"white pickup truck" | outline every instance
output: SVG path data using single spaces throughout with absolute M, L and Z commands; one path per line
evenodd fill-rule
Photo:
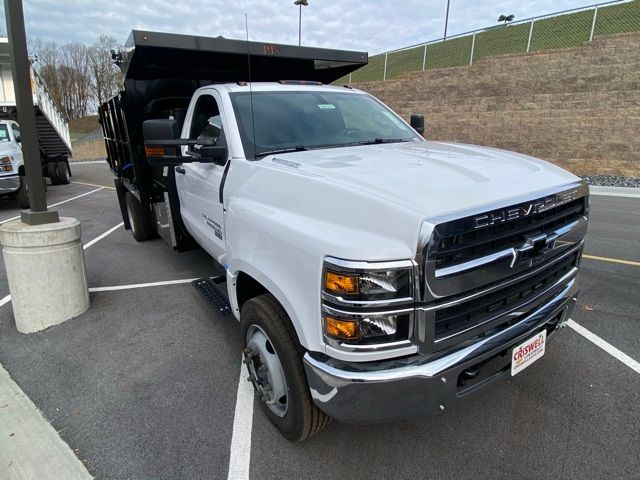
M 19 126 L 15 121 L 5 120 L 0 120 L 0 196 L 15 196 L 20 207 L 25 208 L 29 208 L 29 200 L 27 192 L 25 177 L 22 169 L 24 164 Z
M 118 61 L 123 69 L 124 91 L 99 109 L 125 224 L 139 241 L 158 234 L 179 251 L 199 244 L 221 265 L 222 275 L 194 283 L 221 312 L 232 312 L 241 324 L 246 371 L 264 411 L 284 436 L 297 442 L 322 429 L 331 418 L 350 423 L 384 422 L 447 409 L 498 378 L 519 373 L 544 355 L 546 342 L 568 318 L 576 298 L 576 277 L 587 227 L 588 188 L 579 178 L 556 166 L 528 156 L 492 148 L 428 141 L 415 131 L 423 129 L 418 115 L 412 119 L 413 127 L 372 96 L 352 88 L 313 83 L 339 77 L 362 64 L 364 54 L 134 31 Z M 281 73 L 304 81 L 268 82 Z M 247 60 L 250 55 L 252 84 L 240 65 Z M 162 57 L 172 62 L 164 73 L 160 67 Z

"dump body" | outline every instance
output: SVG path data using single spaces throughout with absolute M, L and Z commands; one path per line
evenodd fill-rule
M 68 125 L 56 107 L 43 81 L 33 67 L 31 69 L 32 87 L 37 130 L 40 147 L 43 152 L 43 163 L 52 160 L 69 156 L 72 151 Z M 15 96 L 12 75 L 9 44 L 6 38 L 0 38 L 0 118 L 17 120 Z

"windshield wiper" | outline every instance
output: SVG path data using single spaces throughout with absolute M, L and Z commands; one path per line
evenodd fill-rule
M 402 138 L 383 138 L 379 137 L 372 140 L 368 140 L 357 142 L 358 145 L 367 145 L 378 144 L 393 143 L 410 142 L 411 140 L 412 139 Z
M 294 152 L 307 151 L 310 149 L 304 146 L 298 146 L 294 147 L 280 149 L 276 149 L 264 151 L 256 152 L 256 156 L 266 156 L 276 154 L 289 153 Z

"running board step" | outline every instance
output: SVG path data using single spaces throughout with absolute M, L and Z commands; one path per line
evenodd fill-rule
M 218 285 L 219 283 L 223 283 L 227 280 L 225 276 L 211 277 L 207 277 L 199 279 L 193 281 L 192 284 L 205 301 L 211 308 L 222 316 L 226 316 L 232 313 L 230 304 L 226 294 Z

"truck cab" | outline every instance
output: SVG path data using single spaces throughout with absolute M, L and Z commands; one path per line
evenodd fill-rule
M 529 156 L 486 147 L 425 140 L 419 115 L 409 124 L 375 97 L 348 86 L 332 86 L 313 79 L 329 74 L 315 71 L 316 66 L 359 56 L 289 47 L 236 46 L 197 37 L 184 56 L 202 52 L 202 48 L 256 52 L 254 62 L 264 61 L 274 49 L 293 58 L 302 81 L 272 81 L 273 69 L 252 71 L 259 81 L 210 82 L 195 89 L 187 99 L 167 94 L 184 90 L 171 79 L 160 96 L 159 80 L 154 81 L 155 98 L 139 79 L 127 78 L 132 69 L 147 80 L 146 58 L 153 58 L 156 69 L 160 51 L 149 53 L 149 41 L 160 49 L 174 41 L 184 47 L 189 41 L 159 34 L 134 32 L 126 60 L 125 92 L 101 107 L 101 117 L 125 224 L 139 241 L 159 235 L 177 250 L 186 249 L 189 241 L 207 251 L 221 268 L 221 276 L 196 282 L 196 288 L 209 285 L 208 297 L 223 296 L 240 325 L 245 366 L 263 411 L 285 437 L 297 442 L 319 431 L 333 418 L 346 423 L 380 423 L 448 409 L 497 380 L 520 372 L 543 356 L 547 339 L 555 335 L 569 316 L 577 295 L 576 278 L 586 234 L 589 203 L 587 185 L 566 170 Z M 140 104 L 145 114 L 132 132 L 132 118 Z M 117 136 L 123 130 L 118 119 L 128 117 L 127 137 Z M 129 151 L 145 155 L 121 156 L 125 143 Z
M 17 122 L 10 120 L 0 120 L 0 195 L 5 196 L 15 196 L 21 208 L 29 208 L 29 203 L 24 178 L 24 166 L 20 132 Z

